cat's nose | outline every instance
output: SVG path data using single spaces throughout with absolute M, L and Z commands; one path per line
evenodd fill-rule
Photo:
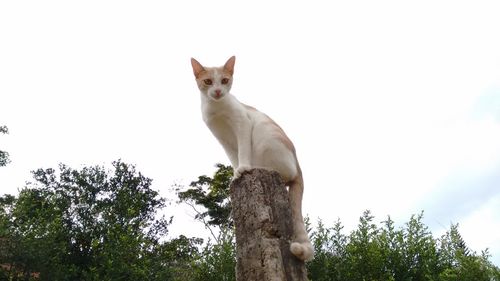
M 221 94 L 221 90 L 220 89 L 216 89 L 215 92 L 215 93 L 218 98 Z

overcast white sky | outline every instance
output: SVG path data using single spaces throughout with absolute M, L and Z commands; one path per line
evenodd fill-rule
M 389 214 L 401 225 L 412 215 L 425 210 L 425 221 L 438 236 L 449 228 L 450 222 L 460 223 L 460 230 L 468 245 L 477 251 L 489 247 L 495 263 L 500 266 L 500 6 L 497 1 L 307 1 L 145 1 L 0 1 L 0 124 L 9 126 L 10 134 L 0 136 L 0 148 L 11 153 L 12 163 L 0 169 L 0 194 L 15 193 L 29 179 L 31 169 L 55 167 L 60 161 L 78 169 L 84 165 L 108 164 L 119 158 L 137 165 L 138 170 L 150 177 L 163 196 L 172 197 L 169 188 L 174 182 L 187 184 L 199 175 L 212 173 L 216 162 L 228 163 L 224 152 L 201 120 L 199 94 L 195 85 L 189 60 L 193 56 L 206 65 L 221 65 L 232 55 L 237 55 L 236 70 L 232 93 L 242 101 L 268 114 L 283 127 L 295 144 L 305 179 L 304 212 L 313 218 L 321 218 L 329 225 L 339 217 L 348 230 L 355 226 L 363 210 L 370 208 L 380 222 Z M 167 211 L 176 216 L 170 234 L 200 235 L 186 209 L 171 206 Z

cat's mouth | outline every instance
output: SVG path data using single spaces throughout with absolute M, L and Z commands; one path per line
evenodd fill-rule
M 219 100 L 224 97 L 224 94 L 220 92 L 214 92 L 216 93 L 212 93 L 210 96 L 213 98 L 211 99 L 218 100 Z

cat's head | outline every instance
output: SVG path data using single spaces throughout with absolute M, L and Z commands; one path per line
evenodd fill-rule
M 235 60 L 235 56 L 233 56 L 221 67 L 205 67 L 192 57 L 191 59 L 191 63 L 198 87 L 202 93 L 212 100 L 217 101 L 223 99 L 229 92 L 231 88 L 233 77 Z

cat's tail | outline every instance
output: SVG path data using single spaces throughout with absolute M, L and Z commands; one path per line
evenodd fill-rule
M 304 185 L 301 170 L 300 172 L 300 168 L 298 175 L 293 181 L 289 183 L 289 196 L 291 207 L 291 212 L 293 224 L 294 232 L 291 245 L 290 246 L 290 251 L 298 258 L 304 261 L 312 260 L 314 253 L 313 247 L 308 237 L 305 225 L 302 214 L 302 201 Z

